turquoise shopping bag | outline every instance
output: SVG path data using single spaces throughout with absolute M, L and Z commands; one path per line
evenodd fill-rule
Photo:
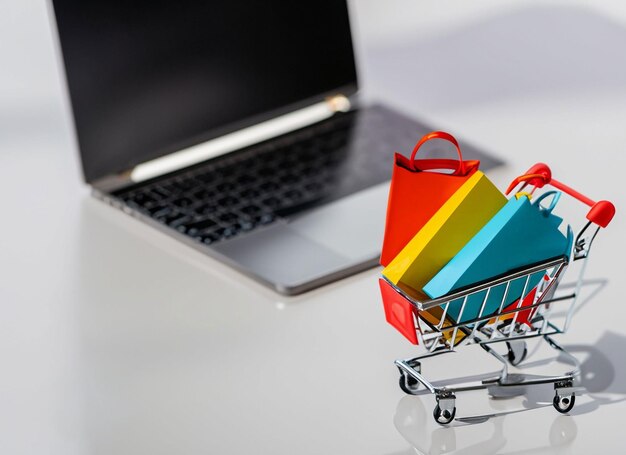
M 483 290 L 468 296 L 465 306 L 463 308 L 463 298 L 456 299 L 449 304 L 446 313 L 455 323 L 466 323 L 481 316 L 481 319 L 509 306 L 518 300 L 522 295 L 527 296 L 539 283 L 545 274 L 547 270 L 541 270 L 531 274 L 527 283 L 525 277 L 515 279 L 510 282 L 508 291 L 505 283 L 492 287 L 487 296 L 487 290 Z
M 573 240 L 573 236 L 569 227 L 565 236 L 559 229 L 562 219 L 552 213 L 560 197 L 560 192 L 551 191 L 545 193 L 532 202 L 528 195 L 522 194 L 510 199 L 506 204 L 423 288 L 424 292 L 433 299 L 468 286 L 497 277 L 517 269 L 564 255 L 569 256 Z M 486 291 L 470 296 L 462 315 L 460 313 L 461 301 L 456 301 L 451 303 L 447 313 L 459 323 L 476 317 L 485 299 Z M 511 283 L 506 298 L 505 306 L 520 298 L 525 287 L 528 294 L 539 282 L 544 272 L 536 272 L 526 284 L 524 279 L 519 279 Z M 504 287 L 492 289 L 482 314 L 487 315 L 498 309 L 504 297 Z M 541 202 L 552 195 L 551 204 L 547 207 L 542 206 Z

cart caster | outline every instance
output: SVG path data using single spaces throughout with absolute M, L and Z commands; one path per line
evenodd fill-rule
M 398 368 L 400 372 L 399 383 L 400 388 L 407 394 L 411 395 L 415 395 L 419 391 L 420 383 L 419 381 L 400 368 Z M 417 362 L 409 362 L 409 365 L 413 368 L 419 373 L 421 373 L 421 365 Z
M 456 412 L 455 399 L 455 395 L 450 393 L 443 396 L 437 396 L 437 404 L 433 411 L 433 416 L 436 422 L 441 425 L 446 425 L 450 423 L 454 420 Z
M 526 357 L 527 353 L 527 347 L 525 341 L 514 340 L 506 343 L 508 350 L 507 357 L 509 362 L 512 366 L 516 366 L 520 364 Z
M 558 390 L 553 400 L 553 405 L 556 410 L 561 413 L 565 414 L 569 412 L 574 406 L 575 402 L 575 394 L 572 394 L 564 396 L 560 396 Z
M 399 379 L 399 386 L 405 393 L 410 395 L 414 395 L 418 392 L 420 382 L 415 379 L 404 372 L 402 372 Z
M 553 405 L 555 409 L 559 412 L 564 414 L 569 412 L 573 407 L 575 403 L 575 393 L 579 388 L 573 387 L 573 380 L 565 380 L 563 381 L 557 382 L 554 384 L 555 392 L 555 396 L 553 400 Z

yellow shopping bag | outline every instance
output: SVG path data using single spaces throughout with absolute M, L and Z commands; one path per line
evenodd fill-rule
M 401 283 L 421 292 L 422 287 L 431 280 L 433 276 L 455 256 L 462 248 L 508 201 L 505 197 L 481 171 L 476 171 L 441 207 L 389 264 L 383 271 L 383 275 L 396 285 Z

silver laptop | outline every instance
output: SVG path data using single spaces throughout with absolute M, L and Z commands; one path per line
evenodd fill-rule
M 344 1 L 324 0 L 297 2 L 268 1 L 260 2 L 196 1 L 158 2 L 119 0 L 52 0 L 84 177 L 96 197 L 193 247 L 224 262 L 281 293 L 296 294 L 369 268 L 378 262 L 384 223 L 385 207 L 394 151 L 409 152 L 418 138 L 433 129 L 382 106 L 358 106 L 357 79 L 347 5 Z M 464 144 L 466 157 L 483 159 L 483 168 L 496 162 Z M 436 149 L 432 154 L 451 153 Z

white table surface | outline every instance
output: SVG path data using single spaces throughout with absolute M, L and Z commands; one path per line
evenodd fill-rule
M 600 13 L 561 6 L 500 9 L 468 18 L 443 33 L 418 34 L 410 28 L 386 41 L 376 35 L 374 1 L 353 5 L 366 99 L 379 99 L 463 137 L 506 159 L 508 164 L 489 174 L 500 187 L 538 160 L 550 163 L 557 177 L 595 198 L 612 199 L 619 211 L 612 225 L 598 236 L 589 266 L 582 302 L 570 331 L 559 339 L 584 359 L 584 382 L 590 393 L 580 397 L 570 417 L 540 403 L 551 398 L 550 388 L 533 389 L 521 397 L 493 400 L 482 391 L 458 395 L 458 415 L 499 413 L 483 424 L 439 427 L 432 420 L 433 396 L 406 397 L 399 389 L 393 360 L 418 352 L 385 322 L 377 285 L 378 270 L 372 270 L 296 298 L 280 297 L 221 265 L 91 198 L 80 178 L 78 161 L 42 5 L 33 1 L 14 8 L 0 41 L 6 54 L 0 115 L 0 181 L 3 207 L 0 249 L 0 451 L 4 454 L 39 454 L 300 453 L 304 454 L 517 453 L 622 453 L 626 445 L 621 426 L 626 409 L 626 350 L 623 218 L 626 129 L 626 64 L 620 56 L 626 48 L 626 26 Z M 434 377 L 470 375 L 495 370 L 495 363 L 470 346 L 427 366 Z M 564 203 L 559 214 L 578 227 L 585 210 Z M 426 20 L 415 13 L 415 23 Z

